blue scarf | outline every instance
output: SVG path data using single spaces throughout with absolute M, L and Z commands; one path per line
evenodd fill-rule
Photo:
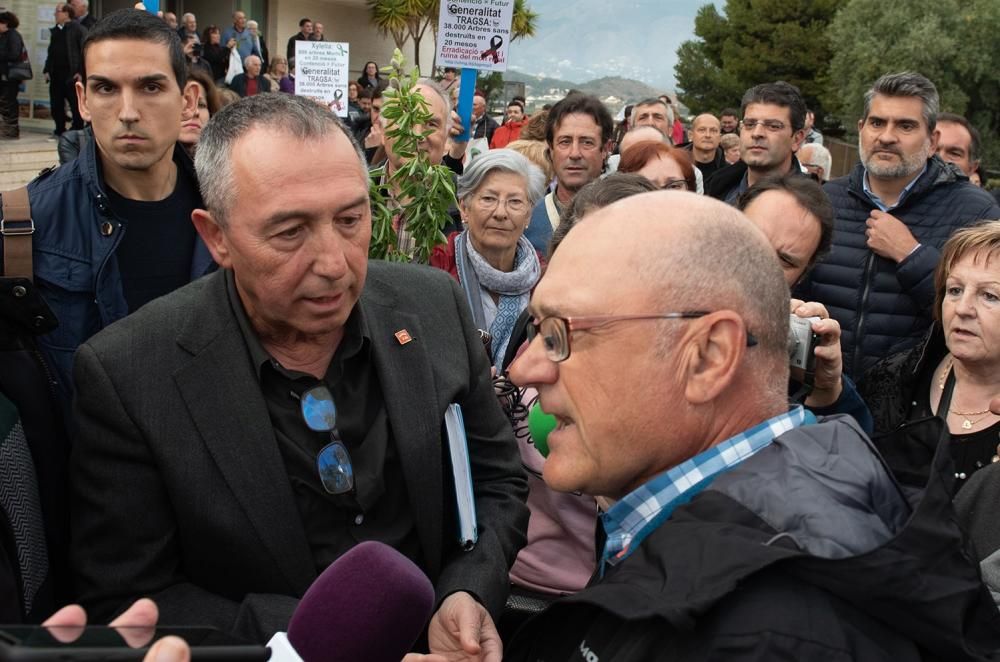
M 455 259 L 460 282 L 466 294 L 477 328 L 485 330 L 485 316 L 482 297 L 483 289 L 499 295 L 496 317 L 488 330 L 493 339 L 491 357 L 493 364 L 499 367 L 506 351 L 514 324 L 523 309 L 527 307 L 531 290 L 539 279 L 541 270 L 537 254 L 531 244 L 523 235 L 519 238 L 514 261 L 514 269 L 510 272 L 499 271 L 490 265 L 474 248 L 465 230 L 455 240 Z

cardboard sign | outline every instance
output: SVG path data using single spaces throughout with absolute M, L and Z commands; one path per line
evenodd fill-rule
M 437 65 L 444 66 L 472 68 L 484 71 L 504 72 L 507 68 L 508 52 L 511 36 L 514 0 L 442 0 L 440 7 L 437 52 Z
M 348 113 L 349 51 L 349 44 L 336 42 L 295 41 L 295 94 L 319 100 L 326 104 L 331 111 L 342 117 L 346 117 Z

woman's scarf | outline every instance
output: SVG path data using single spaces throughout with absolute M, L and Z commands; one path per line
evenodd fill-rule
M 504 356 L 514 324 L 523 309 L 527 307 L 531 290 L 539 279 L 541 270 L 538 256 L 531 244 L 523 235 L 519 238 L 515 255 L 513 272 L 505 272 L 495 269 L 475 249 L 469 239 L 468 229 L 455 238 L 455 259 L 460 282 L 467 296 L 476 327 L 485 330 L 485 316 L 482 297 L 482 289 L 499 295 L 496 318 L 488 330 L 492 337 L 492 364 L 499 366 Z

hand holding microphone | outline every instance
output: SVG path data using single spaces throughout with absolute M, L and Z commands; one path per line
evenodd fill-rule
M 411 649 L 430 618 L 434 605 L 434 588 L 422 571 L 401 553 L 382 543 L 367 540 L 357 545 L 334 562 L 318 577 L 306 592 L 291 618 L 287 633 L 276 633 L 268 644 L 273 662 L 354 662 L 360 660 L 368 662 L 399 662 Z

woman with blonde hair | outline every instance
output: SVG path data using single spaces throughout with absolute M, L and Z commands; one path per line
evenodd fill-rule
M 289 64 L 287 59 L 283 56 L 276 56 L 271 59 L 268 71 L 264 75 L 271 83 L 271 89 L 279 92 L 281 80 L 288 76 L 289 70 Z
M 946 443 L 954 464 L 955 491 L 975 472 L 1000 460 L 1000 415 L 990 410 L 990 401 L 1000 393 L 1000 219 L 958 230 L 944 245 L 935 274 L 935 323 L 920 345 L 877 362 L 857 386 L 871 409 L 875 422 L 874 440 L 903 485 L 919 484 L 925 478 L 938 443 Z M 943 435 L 934 435 L 943 424 Z M 927 422 L 933 419 L 939 427 Z

